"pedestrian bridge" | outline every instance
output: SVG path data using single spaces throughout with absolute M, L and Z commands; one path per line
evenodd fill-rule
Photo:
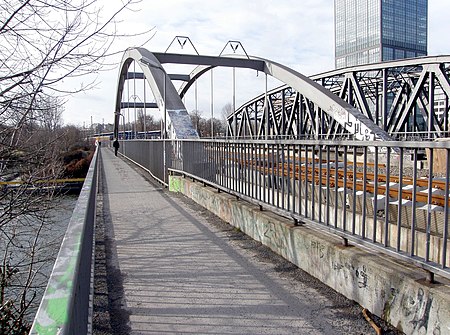
M 407 122 L 417 117 L 416 103 L 423 103 L 422 115 L 428 115 L 428 134 L 443 136 L 448 130 L 448 118 L 440 120 L 428 107 L 434 100 L 429 87 L 439 85 L 448 103 L 448 67 L 414 66 L 423 75 L 411 76 L 398 94 L 387 90 L 388 82 L 397 88 L 402 86 L 388 80 L 390 71 L 384 71 L 384 102 L 380 104 L 383 115 L 369 113 L 376 104 L 367 103 L 374 93 L 367 88 L 377 86 L 369 83 L 365 89 L 356 80 L 357 76 L 346 76 L 341 90 L 325 88 L 329 78 L 338 83 L 336 72 L 313 80 L 270 61 L 248 57 L 244 59 L 163 54 L 153 54 L 141 49 L 130 49 L 124 56 L 120 72 L 115 115 L 115 136 L 120 138 L 120 121 L 122 116 L 124 135 L 127 131 L 122 109 L 131 107 L 130 101 L 123 101 L 125 81 L 147 79 L 156 98 L 155 108 L 159 108 L 164 118 L 161 140 L 136 139 L 120 141 L 120 159 L 113 156 L 108 147 L 97 152 L 70 224 L 31 333 L 87 333 L 92 327 L 93 238 L 99 176 L 103 174 L 110 211 L 102 214 L 112 220 L 119 270 L 129 274 L 129 295 L 136 312 L 149 310 L 148 300 L 140 300 L 141 284 L 156 289 L 172 272 L 172 261 L 187 271 L 191 264 L 180 262 L 175 246 L 183 245 L 185 254 L 202 254 L 202 250 L 185 251 L 200 246 L 184 235 L 169 238 L 165 233 L 178 232 L 185 219 L 171 216 L 171 206 L 178 206 L 156 188 L 150 188 L 128 177 L 122 158 L 145 170 L 148 176 L 170 191 L 184 194 L 334 289 L 409 334 L 450 332 L 450 279 L 448 243 L 450 160 L 450 143 L 445 141 L 395 141 L 395 132 L 406 128 L 415 129 L 420 125 Z M 291 86 L 268 92 L 228 116 L 228 139 L 199 139 L 188 119 L 186 110 L 180 97 L 196 78 L 214 66 L 247 66 L 283 78 Z M 187 77 L 166 74 L 161 63 L 182 59 L 201 66 Z M 266 311 L 254 310 L 264 324 L 255 324 L 255 333 L 271 319 L 270 328 L 279 329 L 281 323 L 292 323 L 295 318 L 290 314 L 269 318 Z M 173 328 L 159 330 L 176 332 L 178 324 L 186 323 L 190 314 L 169 320 L 167 303 L 172 297 L 164 296 L 158 303 L 160 313 Z M 129 317 L 132 323 L 146 328 L 145 321 L 162 327 L 161 319 L 146 319 Z M 158 228 L 156 237 L 138 217 L 155 218 Z M 232 315 L 227 320 L 210 317 L 216 327 L 221 321 L 226 328 L 228 320 L 243 321 L 235 327 L 244 327 L 245 321 Z M 157 275 L 140 271 L 149 268 L 147 256 L 160 267 Z M 184 79 L 187 83 L 178 93 L 171 83 L 170 78 Z M 195 282 L 186 281 L 186 301 L 197 300 L 191 294 Z M 142 74 L 128 71 L 133 62 L 142 65 Z M 366 68 L 357 70 L 365 78 L 375 70 Z M 199 308 L 196 320 L 202 324 L 206 317 Z M 387 106 L 390 93 L 394 98 L 390 111 Z M 148 108 L 146 99 L 141 106 L 134 102 L 134 107 Z M 426 162 L 418 160 L 425 152 L 428 158 Z M 321 333 L 334 332 L 332 325 Z M 165 242 L 157 246 L 155 238 Z M 162 263 L 170 255 L 170 262 Z M 234 296 L 229 303 L 237 303 Z M 425 102 L 426 91 L 430 99 Z
M 70 329 L 76 334 L 86 333 L 86 325 L 91 326 L 92 284 L 93 224 L 95 220 L 98 176 L 107 190 L 102 196 L 106 211 L 96 214 L 111 220 L 118 270 L 127 276 L 124 293 L 133 313 L 128 318 L 137 332 L 152 326 L 155 332 L 177 332 L 178 326 L 196 322 L 196 332 L 207 333 L 210 325 L 230 327 L 221 316 L 203 316 L 203 309 L 190 313 L 187 305 L 202 299 L 193 295 L 199 294 L 198 282 L 185 279 L 191 275 L 191 266 L 206 266 L 195 271 L 201 280 L 203 271 L 216 279 L 206 264 L 211 263 L 215 268 L 222 262 L 203 236 L 188 230 L 185 223 L 195 217 L 195 213 L 185 213 L 187 217 L 172 216 L 172 207 L 178 208 L 178 204 L 154 187 L 145 186 L 143 179 L 131 179 L 124 160 L 129 160 L 144 170 L 148 177 L 159 181 L 160 186 L 186 195 L 336 290 L 408 333 L 416 333 L 449 326 L 448 273 L 448 218 L 435 202 L 447 209 L 448 195 L 441 196 L 432 194 L 441 183 L 417 177 L 417 169 L 412 167 L 412 184 L 417 186 L 421 180 L 430 185 L 425 191 L 434 211 L 424 209 L 417 200 L 421 195 L 412 188 L 414 202 L 403 199 L 412 187 L 379 181 L 387 176 L 396 177 L 384 162 L 391 144 L 402 146 L 400 152 L 419 149 L 425 143 L 393 143 L 372 153 L 367 148 L 381 143 L 354 141 L 343 156 L 335 143 L 323 141 L 317 152 L 315 142 L 269 141 L 262 143 L 250 141 L 198 140 L 134 140 L 121 142 L 120 158 L 113 155 L 112 149 L 102 146 L 101 155 L 97 153 L 71 221 L 33 329 L 34 333 L 41 333 L 45 330 Z M 263 324 L 253 324 L 256 334 L 262 326 L 280 330 L 283 323 L 288 328 L 285 333 L 292 331 L 292 323 L 304 326 L 305 321 L 299 315 L 285 314 L 281 317 L 261 317 L 264 313 L 253 305 L 245 311 L 256 313 Z M 238 297 L 231 295 L 226 313 L 238 331 L 250 319 L 232 316 L 234 312 L 241 313 Z M 185 298 L 175 310 L 167 305 L 171 298 L 164 288 L 174 287 Z M 397 164 L 406 164 L 397 173 L 408 169 L 409 156 L 392 158 Z M 229 276 L 228 280 L 246 275 L 231 270 L 218 276 Z M 447 143 L 436 143 L 432 151 L 449 150 Z M 241 297 L 251 293 L 241 292 L 241 285 L 252 287 L 252 283 L 236 281 Z M 162 159 L 155 161 L 151 159 L 163 153 L 166 157 L 167 173 Z M 326 166 L 315 157 L 319 153 L 328 159 Z M 382 191 L 392 195 L 377 202 Z M 155 309 L 159 312 L 150 316 L 145 313 Z M 443 184 L 448 186 L 448 173 Z M 358 178 L 346 179 L 354 173 Z M 257 291 L 263 296 L 272 294 Z

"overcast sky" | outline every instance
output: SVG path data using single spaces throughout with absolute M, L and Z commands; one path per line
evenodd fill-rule
M 144 31 L 154 27 L 155 36 L 143 46 L 149 50 L 156 52 L 164 52 L 176 36 L 188 36 L 200 54 L 207 55 L 218 55 L 230 40 L 239 40 L 248 54 L 269 59 L 285 65 L 307 75 L 328 71 L 334 69 L 334 17 L 333 0 L 262 0 L 258 1 L 252 0 L 175 0 L 153 1 L 145 0 L 132 8 L 138 11 L 124 13 L 118 26 L 120 33 L 128 33 Z M 101 72 L 96 75 L 97 85 L 96 89 L 68 98 L 63 117 L 64 124 L 90 125 L 91 119 L 96 123 L 113 123 L 115 93 L 119 68 L 116 66 L 110 70 Z M 450 22 L 448 15 L 450 8 L 450 0 L 429 0 L 428 33 L 428 55 L 450 55 L 450 46 L 448 36 L 450 29 Z M 264 81 L 262 76 L 248 70 L 237 70 L 236 75 L 236 106 L 240 105 L 257 94 L 264 92 Z M 232 69 L 217 69 L 214 73 L 214 88 L 213 103 L 215 116 L 219 116 L 224 104 L 232 102 Z M 207 117 L 211 114 L 211 103 L 210 76 L 206 76 L 198 87 L 198 108 Z M 148 37 L 117 39 L 114 48 L 118 50 L 142 44 Z M 183 49 L 175 42 L 167 52 L 180 53 L 194 53 L 193 49 L 187 45 Z M 188 112 L 196 106 L 193 92 L 185 100 Z M 169 72 L 186 72 L 189 68 L 170 68 Z M 80 82 L 65 82 L 65 85 L 79 86 Z M 113 61 L 119 62 L 122 55 L 118 55 Z M 101 0 L 111 5 L 112 0 Z M 231 48 L 227 48 L 225 53 L 232 53 Z M 271 86 L 275 87 L 279 83 L 271 82 Z M 93 78 L 85 78 L 86 83 Z

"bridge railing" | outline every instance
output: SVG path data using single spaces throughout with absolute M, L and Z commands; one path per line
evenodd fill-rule
M 342 237 L 344 243 L 352 242 L 403 259 L 429 271 L 431 280 L 434 272 L 450 278 L 448 245 L 449 239 L 449 208 L 450 142 L 363 142 L 359 141 L 285 140 L 254 141 L 248 140 L 166 140 L 165 151 L 161 141 L 130 141 L 123 147 L 131 153 L 131 158 L 168 183 L 161 152 L 165 152 L 166 167 L 173 173 L 181 173 L 197 179 L 289 218 L 297 224 L 307 223 L 312 227 L 332 232 Z
M 97 170 L 99 150 L 96 150 L 87 175 L 67 229 L 45 291 L 35 318 L 30 334 L 91 334 L 92 320 L 93 274 L 93 264 L 94 226 L 96 214 Z
M 172 142 L 160 140 L 127 140 L 123 141 L 120 141 L 120 146 L 119 151 L 125 156 L 149 172 L 152 176 L 163 184 L 167 184 L 167 167 L 172 165 L 171 160 L 170 160 L 173 144 Z

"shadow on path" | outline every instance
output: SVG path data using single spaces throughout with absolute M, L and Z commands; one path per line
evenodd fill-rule
M 104 170 L 100 164 L 97 203 L 97 211 L 95 237 L 95 264 L 94 287 L 93 328 L 93 334 L 98 335 L 126 335 L 130 334 L 129 319 L 130 314 L 126 307 L 124 296 L 123 280 L 124 276 L 121 272 L 118 266 L 116 247 L 114 241 L 114 228 L 111 221 L 110 210 L 108 198 L 103 196 L 107 191 L 107 185 Z

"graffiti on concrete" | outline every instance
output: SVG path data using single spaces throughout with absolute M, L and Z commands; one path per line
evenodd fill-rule
M 281 250 L 286 247 L 283 243 L 283 239 L 278 236 L 277 230 L 274 223 L 269 221 L 268 223 L 263 225 L 263 239 L 270 242 L 267 243 L 267 245 L 273 247 L 273 248 Z
M 311 248 L 312 252 L 322 259 L 325 255 L 325 246 L 319 242 L 314 240 L 311 240 Z
M 365 264 L 361 267 L 356 269 L 356 276 L 358 279 L 358 287 L 361 288 L 367 288 L 368 286 L 368 275 Z
M 402 298 L 401 303 L 401 307 L 405 316 L 413 326 L 414 329 L 417 334 L 424 332 L 426 334 L 428 327 L 429 316 L 433 300 L 432 296 L 428 295 L 424 292 L 423 288 L 419 288 L 416 294 L 405 294 Z

